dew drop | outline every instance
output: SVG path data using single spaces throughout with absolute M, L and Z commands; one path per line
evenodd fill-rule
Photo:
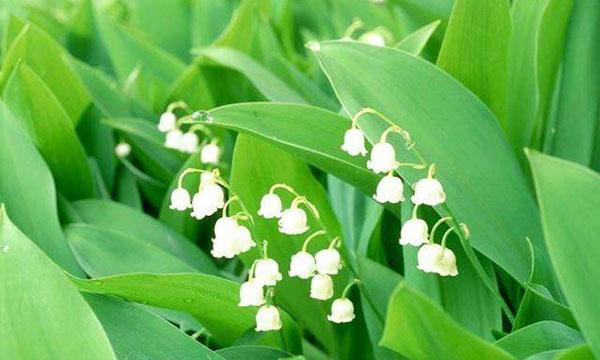
M 192 303 L 193 301 L 194 300 L 189 298 L 184 300 L 186 303 Z
M 7 244 L 2 244 L 1 249 L 2 252 L 4 253 L 8 253 L 8 252 L 10 248 L 11 247 Z

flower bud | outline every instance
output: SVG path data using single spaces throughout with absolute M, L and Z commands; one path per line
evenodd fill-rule
M 253 280 L 248 280 L 241 285 L 240 290 L 240 301 L 238 305 L 242 307 L 251 306 L 262 306 L 265 302 L 263 286 L 257 282 Z
M 131 152 L 131 145 L 125 142 L 119 142 L 115 147 L 115 155 L 119 158 L 124 158 L 128 156 Z
M 337 274 L 341 266 L 341 257 L 339 252 L 335 249 L 324 249 L 316 253 L 315 258 L 316 262 L 316 266 L 318 273 L 322 274 L 333 275 Z
M 380 203 L 384 203 L 388 202 L 394 204 L 404 201 L 403 189 L 403 185 L 402 181 L 399 177 L 395 177 L 391 175 L 387 175 L 382 178 L 378 184 L 376 193 L 373 197 L 376 201 Z
M 204 146 L 201 151 L 201 162 L 205 164 L 209 164 L 216 165 L 219 163 L 220 155 L 220 149 L 217 144 L 211 143 Z
M 317 274 L 312 278 L 311 282 L 310 297 L 319 300 L 327 300 L 334 296 L 333 281 L 330 275 Z
M 258 311 L 256 315 L 256 331 L 265 331 L 280 330 L 282 326 L 280 315 L 278 308 L 272 305 L 263 305 Z
M 399 241 L 400 245 L 406 245 L 419 246 L 428 243 L 428 224 L 423 220 L 414 218 L 405 222 L 401 229 L 401 235 Z
M 345 132 L 343 146 L 342 144 L 341 149 L 350 155 L 355 156 L 359 155 L 366 156 L 367 152 L 365 145 L 365 137 L 363 132 L 359 129 L 355 128 L 351 128 Z
M 279 196 L 275 194 L 267 194 L 262 197 L 260 205 L 260 209 L 258 212 L 259 215 L 267 219 L 275 218 L 279 218 L 281 216 L 282 208 L 282 202 Z
M 331 314 L 327 316 L 327 319 L 335 323 L 344 323 L 351 322 L 355 318 L 354 309 L 353 303 L 349 299 L 345 298 L 340 298 L 333 301 L 331 308 Z
M 313 256 L 307 252 L 302 251 L 293 255 L 291 259 L 289 274 L 290 277 L 294 277 L 296 276 L 302 279 L 307 279 L 311 277 L 314 273 L 316 268 L 315 260 Z
M 191 132 L 186 132 L 182 137 L 179 150 L 182 152 L 187 153 L 191 153 L 189 154 L 195 153 L 198 151 L 199 139 L 197 135 L 195 133 Z
M 419 250 L 417 255 L 418 269 L 428 273 L 432 272 L 437 273 L 439 268 L 440 261 L 442 260 L 444 254 L 444 250 L 442 246 L 438 244 L 433 243 L 423 245 Z
M 376 31 L 369 31 L 371 32 L 367 32 L 360 36 L 358 40 L 367 44 L 380 47 L 384 47 L 386 45 L 386 41 L 384 36 L 380 33 Z
M 183 211 L 192 207 L 191 198 L 189 192 L 184 188 L 180 188 L 178 187 L 172 191 L 170 198 L 171 202 L 169 208 L 174 210 Z
M 273 286 L 282 279 L 282 275 L 279 271 L 278 263 L 274 260 L 269 258 L 258 260 L 255 265 L 255 280 L 261 284 L 265 286 Z
M 385 142 L 375 144 L 371 152 L 371 157 L 367 164 L 367 168 L 371 170 L 376 173 L 386 173 L 396 169 L 398 165 L 396 158 L 395 150 L 391 144 Z
M 309 230 L 307 223 L 307 216 L 304 210 L 299 208 L 291 208 L 283 211 L 280 218 L 278 222 L 280 232 L 285 234 L 292 235 L 296 235 L 301 234 Z
M 166 135 L 164 146 L 168 148 L 171 149 L 180 149 L 182 140 L 183 134 L 179 129 L 174 129 L 169 131 Z
M 443 189 L 442 185 L 437 179 L 431 178 L 425 178 L 420 180 L 415 184 L 414 189 L 414 194 L 411 199 L 413 203 L 417 205 L 421 204 L 425 204 L 431 206 L 435 206 L 439 204 L 444 203 L 446 199 L 446 195 Z
M 168 132 L 175 129 L 176 127 L 176 123 L 177 119 L 175 114 L 171 112 L 165 112 L 160 116 L 159 123 L 157 127 L 160 132 Z

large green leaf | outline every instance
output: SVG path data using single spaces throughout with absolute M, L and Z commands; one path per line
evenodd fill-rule
M 416 55 L 420 55 L 430 38 L 433 34 L 440 24 L 440 19 L 426 25 L 412 33 L 408 35 L 399 42 L 395 47 L 399 49 Z
M 600 60 L 600 2 L 593 0 L 580 0 L 573 2 L 573 10 L 568 27 L 561 76 L 555 132 L 551 131 L 553 138 L 549 140 L 552 153 L 557 156 L 586 165 L 591 165 L 594 147 L 594 137 L 600 106 L 600 72 L 595 70 L 596 66 Z
M 562 55 L 564 38 L 573 0 L 515 0 L 512 5 L 512 12 L 513 28 L 509 51 L 508 116 L 505 129 L 508 137 L 519 157 L 523 158 L 522 148 L 531 144 L 539 148 L 541 139 L 548 114 L 556 76 Z
M 292 356 L 291 354 L 274 348 L 262 346 L 250 346 L 246 345 L 244 346 L 234 346 L 217 350 L 216 353 L 228 360 L 278 360 L 284 358 L 288 358 Z
M 480 360 L 487 359 L 492 360 L 511 359 L 515 358 L 492 344 L 472 334 L 453 321 L 444 311 L 425 296 L 408 287 L 406 283 L 400 283 L 393 292 L 389 302 L 386 322 L 381 344 L 394 350 L 414 360 L 431 360 L 435 359 L 456 360 Z
M 0 102 L 0 203 L 4 203 L 10 213 L 15 224 L 51 258 L 66 270 L 76 274 L 82 273 L 75 259 L 68 246 L 60 227 L 56 206 L 56 193 L 52 176 L 46 164 L 27 135 L 20 126 L 17 120 L 13 118 L 4 103 Z
M 90 280 L 73 279 L 82 291 L 115 296 L 128 300 L 154 306 L 166 308 L 190 313 L 200 322 L 221 345 L 229 345 L 248 331 L 254 329 L 256 309 L 238 306 L 239 296 L 239 285 L 223 278 L 202 274 L 132 274 L 98 278 Z M 283 327 L 283 335 L 287 344 L 292 352 L 296 353 L 299 345 L 299 334 L 295 324 L 286 313 L 282 313 Z M 281 337 L 280 333 L 275 332 L 265 335 L 264 342 L 274 345 L 280 345 Z
M 3 57 L 4 61 L 0 78 L 0 87 L 4 87 L 15 66 L 20 62 L 24 63 L 39 75 L 56 97 L 66 112 L 72 124 L 77 124 L 81 115 L 90 102 L 90 98 L 80 78 L 70 66 L 67 53 L 54 39 L 32 24 L 25 24 L 13 17 L 10 21 L 13 26 L 21 29 L 21 31 Z
M 527 325 L 546 320 L 552 320 L 560 322 L 576 329 L 578 326 L 569 308 L 553 299 L 551 294 L 542 286 L 534 284 L 530 284 L 525 287 L 525 291 L 518 309 L 514 324 L 513 329 L 518 329 Z
M 114 353 L 101 325 L 90 308 L 62 271 L 13 224 L 8 217 L 4 206 L 0 205 L 0 300 L 0 335 L 2 342 L 0 349 L 0 358 L 7 359 L 96 359 L 100 360 L 115 359 Z
M 79 140 L 67 113 L 45 82 L 30 68 L 26 64 L 22 63 L 16 66 L 4 89 L 3 97 L 13 113 L 22 123 L 48 164 L 56 181 L 58 190 L 70 199 L 77 199 L 91 197 L 94 191 L 92 177 L 84 149 Z
M 597 305 L 600 300 L 600 288 L 598 288 L 596 279 L 600 276 L 600 264 L 597 260 L 600 255 L 600 243 L 596 241 L 600 228 L 600 219 L 597 215 L 600 207 L 600 175 L 582 166 L 535 152 L 530 152 L 529 157 L 538 198 L 545 238 L 561 287 L 577 321 L 594 354 L 600 357 L 600 311 Z
M 200 46 L 207 46 L 216 40 L 226 27 L 232 15 L 239 0 L 229 0 L 216 2 L 211 0 L 196 0 L 191 3 L 191 41 L 193 47 Z
M 394 49 L 375 47 L 357 43 L 335 41 L 321 43 L 320 50 L 315 53 L 333 85 L 347 113 L 354 114 L 366 107 L 375 109 L 409 132 L 416 143 L 416 148 L 428 162 L 437 164 L 437 176 L 444 185 L 448 198 L 446 205 L 438 209 L 441 213 L 450 214 L 459 222 L 465 222 L 471 231 L 470 241 L 475 248 L 503 268 L 516 279 L 523 282 L 528 280 L 531 265 L 529 250 L 525 237 L 531 237 L 537 253 L 536 281 L 556 291 L 543 242 L 536 208 L 525 177 L 507 143 L 494 116 L 479 100 L 456 81 L 426 61 Z M 388 124 L 374 116 L 366 116 L 358 123 L 371 142 L 376 142 Z M 399 138 L 389 137 L 400 159 L 413 161 L 414 157 Z M 405 168 L 399 173 L 410 184 L 425 176 L 424 172 Z
M 463 0 L 456 0 L 437 61 L 438 66 L 460 81 L 481 99 L 495 114 L 500 121 L 504 121 L 506 116 L 508 73 L 508 51 L 511 29 L 510 9 L 508 0 L 481 0 L 477 1 Z
M 172 254 L 150 243 L 123 233 L 93 225 L 81 224 L 71 224 L 65 230 L 66 236 L 73 251 L 83 269 L 92 277 L 115 275 L 125 273 L 146 272 L 163 273 L 194 272 L 202 269 L 194 268 Z
M 494 343 L 521 360 L 537 353 L 553 350 L 563 349 L 583 343 L 584 340 L 579 332 L 561 323 L 552 321 L 543 321 L 528 326 L 511 333 Z
M 124 205 L 109 201 L 91 200 L 83 200 L 72 204 L 81 218 L 81 222 L 102 227 L 106 229 L 115 231 L 156 247 L 179 258 L 193 268 L 198 269 L 205 273 L 216 274 L 218 271 L 211 258 L 191 243 L 184 237 L 172 229 L 149 216 Z
M 183 332 L 177 329 L 168 322 L 137 305 L 99 295 L 87 294 L 85 297 L 103 326 L 115 352 L 119 359 L 188 359 L 223 360 L 223 358 Z

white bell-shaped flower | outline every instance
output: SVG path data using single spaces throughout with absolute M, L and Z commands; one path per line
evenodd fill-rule
M 454 276 L 458 275 L 458 272 L 456 264 L 456 259 L 455 255 L 451 249 L 447 248 L 444 251 L 443 256 L 439 264 L 438 274 L 442 276 Z
M 292 207 L 283 211 L 280 218 L 278 222 L 280 232 L 285 234 L 292 235 L 296 235 L 301 234 L 309 230 L 307 223 L 307 214 L 303 209 L 297 208 Z
M 282 208 L 282 202 L 279 196 L 275 194 L 270 193 L 263 196 L 261 200 L 260 207 L 258 214 L 263 217 L 267 219 L 275 218 L 279 218 L 281 216 Z
M 364 156 L 367 154 L 367 150 L 365 146 L 365 135 L 360 129 L 356 128 L 351 128 L 345 132 L 344 137 L 344 142 L 341 149 L 347 153 L 352 156 L 356 156 L 360 155 Z
M 171 204 L 170 202 L 169 208 L 174 210 L 183 211 L 192 207 L 191 197 L 188 191 L 184 188 L 178 187 L 172 191 L 170 198 Z
M 425 178 L 420 180 L 415 184 L 414 189 L 414 194 L 411 198 L 412 202 L 416 205 L 423 204 L 431 206 L 435 206 L 439 204 L 444 203 L 446 199 L 446 195 L 443 189 L 442 185 L 437 179 L 431 178 Z
M 371 32 L 367 32 L 360 36 L 358 40 L 360 41 L 374 46 L 383 47 L 386 45 L 386 41 L 384 36 L 380 33 L 376 31 L 369 31 Z
M 428 225 L 423 219 L 414 218 L 409 220 L 404 223 L 401 229 L 401 235 L 399 241 L 400 245 L 406 245 L 419 246 L 428 243 Z
M 201 162 L 205 164 L 209 164 L 216 165 L 219 163 L 220 155 L 221 151 L 218 145 L 213 143 L 210 143 L 202 147 L 201 154 Z
M 250 279 L 242 284 L 240 288 L 240 301 L 238 305 L 242 307 L 251 306 L 260 306 L 266 303 L 265 302 L 263 286 L 259 283 L 252 279 Z
M 310 297 L 319 300 L 327 300 L 334 296 L 333 280 L 330 275 L 317 274 L 311 279 Z
M 221 187 L 213 182 L 208 184 L 202 184 L 199 192 L 195 194 L 192 200 L 192 206 L 193 210 L 191 216 L 199 220 L 212 215 L 224 206 L 225 201 L 224 198 L 224 193 Z
M 119 158 L 124 158 L 128 156 L 131 152 L 131 146 L 129 143 L 125 142 L 119 142 L 115 147 L 115 155 Z
M 211 255 L 216 258 L 226 258 L 230 259 L 234 257 L 239 253 L 239 249 L 238 244 L 236 237 L 216 237 L 212 239 L 213 246 L 211 251 Z
M 255 280 L 264 285 L 265 286 L 273 286 L 282 279 L 282 275 L 279 271 L 279 267 L 277 262 L 273 259 L 267 258 L 258 260 L 255 265 Z
M 403 193 L 403 183 L 401 178 L 390 175 L 387 175 L 382 178 L 378 184 L 377 188 L 376 193 L 373 197 L 376 201 L 382 204 L 387 202 L 390 203 L 395 204 L 405 200 Z
M 417 256 L 417 267 L 418 269 L 428 273 L 432 272 L 436 274 L 439 270 L 439 266 L 442 259 L 444 255 L 444 248 L 440 245 L 435 243 L 423 245 L 419 250 Z
M 339 252 L 335 249 L 323 249 L 316 253 L 315 257 L 316 263 L 316 268 L 318 273 L 322 274 L 333 275 L 337 274 L 341 266 L 341 257 Z
M 280 330 L 282 326 L 280 315 L 278 308 L 272 305 L 263 305 L 258 311 L 256 315 L 256 331 L 267 331 Z
M 157 127 L 160 132 L 168 132 L 175 129 L 176 128 L 176 124 L 177 118 L 175 114 L 171 112 L 164 112 L 160 117 Z
M 252 238 L 251 233 L 248 228 L 242 225 L 238 225 L 237 232 L 236 236 L 237 240 L 238 253 L 244 253 L 250 250 L 251 248 L 256 246 L 256 242 Z
M 289 274 L 290 277 L 298 277 L 302 279 L 307 279 L 311 277 L 315 272 L 316 268 L 315 258 L 309 253 L 304 251 L 300 251 L 292 256 L 291 259 Z
M 354 309 L 353 303 L 349 299 L 345 298 L 341 298 L 334 300 L 331 306 L 331 314 L 327 316 L 327 319 L 335 323 L 344 323 L 351 322 L 355 318 Z
M 398 167 L 398 163 L 396 160 L 396 155 L 395 150 L 392 145 L 386 142 L 380 143 L 375 144 L 371 151 L 371 155 L 370 159 L 367 163 L 367 168 L 371 170 L 376 173 L 386 173 L 396 169 Z
M 191 153 L 189 154 L 195 153 L 198 151 L 199 141 L 199 137 L 193 132 L 186 132 L 182 137 L 179 150 L 182 152 L 187 153 Z
M 216 237 L 225 238 L 223 237 L 232 238 L 236 238 L 239 225 L 234 217 L 229 217 L 225 216 L 218 219 L 215 223 L 214 232 Z
M 166 148 L 179 150 L 181 146 L 183 135 L 182 131 L 176 128 L 177 129 L 170 130 L 166 135 L 164 144 Z

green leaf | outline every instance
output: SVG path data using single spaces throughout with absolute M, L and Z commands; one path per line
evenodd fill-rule
M 56 193 L 53 178 L 46 164 L 27 135 L 22 129 L 16 119 L 14 119 L 4 104 L 0 100 L 0 202 L 10 211 L 13 222 L 54 261 L 68 271 L 75 274 L 82 274 L 62 232 L 57 213 Z
M 505 121 L 506 115 L 508 75 L 508 52 L 511 29 L 510 7 L 508 0 L 481 0 L 477 1 L 461 0 L 456 0 L 437 61 L 438 66 L 447 72 L 466 86 L 485 103 L 501 122 Z
M 543 321 L 525 327 L 511 333 L 494 343 L 520 359 L 522 359 L 540 352 L 563 349 L 580 344 L 584 342 L 583 338 L 579 332 L 561 323 L 552 321 Z
M 560 87 L 558 99 L 558 111 L 553 138 L 548 141 L 553 155 L 585 165 L 591 165 L 594 147 L 594 136 L 600 108 L 600 72 L 594 70 L 600 59 L 600 2 L 592 0 L 573 1 L 573 9 L 568 27 L 561 74 Z
M 194 272 L 200 270 L 189 265 L 174 255 L 152 244 L 120 232 L 105 229 L 99 226 L 75 223 L 68 226 L 65 230 L 66 237 L 79 263 L 89 276 L 94 277 L 116 275 L 126 273 L 146 272 L 163 273 Z
M 529 250 L 525 237 L 531 237 L 536 251 L 536 281 L 555 291 L 556 287 L 542 240 L 537 211 L 525 177 L 509 148 L 494 116 L 476 97 L 456 81 L 426 61 L 394 49 L 375 47 L 357 43 L 335 41 L 322 43 L 316 55 L 334 87 L 347 113 L 355 114 L 367 106 L 382 113 L 395 124 L 407 130 L 416 144 L 416 148 L 428 162 L 436 164 L 438 177 L 443 184 L 448 197 L 447 203 L 436 211 L 453 216 L 457 222 L 465 222 L 470 229 L 472 246 L 504 269 L 516 279 L 522 282 L 529 280 L 530 264 Z M 372 143 L 377 142 L 387 124 L 376 117 L 367 115 L 358 124 Z M 388 139 L 402 161 L 416 161 L 399 136 Z M 409 185 L 426 175 L 423 171 L 404 168 L 400 174 Z M 366 73 L 363 69 L 378 69 Z M 343 136 L 339 132 L 338 145 Z M 511 178 L 510 184 L 506 183 L 505 178 Z
M 600 204 L 600 175 L 582 166 L 535 152 L 529 152 L 528 156 L 533 174 L 546 242 L 562 289 L 576 319 L 594 354 L 600 357 L 600 312 L 597 305 L 600 300 L 600 291 L 595 281 L 600 274 L 600 264 L 597 260 L 600 255 L 600 243 L 596 242 L 597 235 L 600 231 L 600 220 L 597 215 Z
M 505 128 L 507 136 L 519 158 L 523 159 L 523 147 L 531 145 L 540 149 L 540 141 L 548 114 L 556 76 L 562 55 L 564 39 L 573 0 L 542 0 L 538 1 L 522 0 L 515 0 L 512 6 L 513 29 L 509 52 L 508 119 Z
M 227 360 L 277 360 L 291 357 L 292 354 L 278 349 L 262 346 L 244 346 L 236 346 L 220 349 L 215 352 Z
M 255 317 L 256 309 L 247 307 L 238 307 L 238 299 L 239 285 L 223 278 L 202 274 L 132 274 L 98 278 L 90 280 L 73 279 L 80 289 L 85 292 L 116 296 L 131 301 L 190 313 L 200 322 L 221 345 L 229 345 L 249 330 L 253 330 L 255 326 Z M 282 312 L 283 329 L 282 333 L 288 345 L 293 348 L 299 342 L 299 334 L 295 324 L 286 313 Z M 281 334 L 277 332 L 265 334 L 264 341 L 272 345 L 279 345 L 281 340 Z
M 143 207 L 142 201 L 139 189 L 135 176 L 130 172 L 126 169 L 122 168 L 117 174 L 116 187 L 115 200 L 121 203 L 129 206 L 137 210 L 141 211 Z
M 258 24 L 260 23 L 259 17 L 263 16 L 271 5 L 269 0 L 242 0 L 240 5 L 233 14 L 230 21 L 219 37 L 215 41 L 212 46 L 221 46 L 233 48 L 248 53 L 251 48 Z
M 237 0 L 229 0 L 216 2 L 211 0 L 199 0 L 191 2 L 191 17 L 192 47 L 203 46 L 207 46 L 215 41 L 227 26 L 230 19 L 239 1 Z
M 534 284 L 530 284 L 525 287 L 525 292 L 519 306 L 513 329 L 518 329 L 527 325 L 546 320 L 552 320 L 561 322 L 573 328 L 579 328 L 569 308 L 553 299 L 551 294 L 542 286 Z
M 169 359 L 175 356 L 180 359 L 204 359 L 223 360 L 223 358 L 199 342 L 194 340 L 182 331 L 177 329 L 168 322 L 137 305 L 99 295 L 87 294 L 85 297 L 103 326 L 115 352 L 119 359 Z
M 592 353 L 590 347 L 587 345 L 582 345 L 563 351 L 552 360 L 592 360 L 596 359 Z
M 431 23 L 424 26 L 418 29 L 401 40 L 395 47 L 401 50 L 411 53 L 415 55 L 420 55 L 423 50 L 431 37 L 442 21 L 436 20 Z
M 91 200 L 73 202 L 73 206 L 81 217 L 84 223 L 97 226 L 120 233 L 156 247 L 168 253 L 177 257 L 193 268 L 198 269 L 205 273 L 217 275 L 218 271 L 211 258 L 181 235 L 167 226 L 147 215 L 134 210 L 124 205 L 109 201 Z
M 10 20 L 14 26 L 21 28 L 21 32 L 14 40 L 11 46 L 3 56 L 4 61 L 0 78 L 0 88 L 4 87 L 15 67 L 21 62 L 25 64 L 41 77 L 41 80 L 45 83 L 67 113 L 71 123 L 76 125 L 90 101 L 90 97 L 81 80 L 69 64 L 67 52 L 52 38 L 34 25 L 23 23 L 13 16 Z
M 393 292 L 388 307 L 388 312 L 381 344 L 415 360 L 426 359 L 467 360 L 485 360 L 516 359 L 499 348 L 481 338 L 477 337 L 455 323 L 440 307 L 433 303 L 427 297 L 408 287 L 406 283 L 400 283 Z
M 0 281 L 0 335 L 2 342 L 0 349 L 0 358 L 7 359 L 96 359 L 101 360 L 116 359 L 111 346 L 97 318 L 73 285 L 69 282 L 64 273 L 11 222 L 6 213 L 4 206 L 0 205 Z
M 7 104 L 15 116 L 20 120 L 51 169 L 57 185 L 58 190 L 70 199 L 76 199 L 92 197 L 94 190 L 92 178 L 85 151 L 77 136 L 69 117 L 65 110 L 41 77 L 25 64 L 21 63 L 15 66 L 14 70 L 5 87 L 3 96 Z

